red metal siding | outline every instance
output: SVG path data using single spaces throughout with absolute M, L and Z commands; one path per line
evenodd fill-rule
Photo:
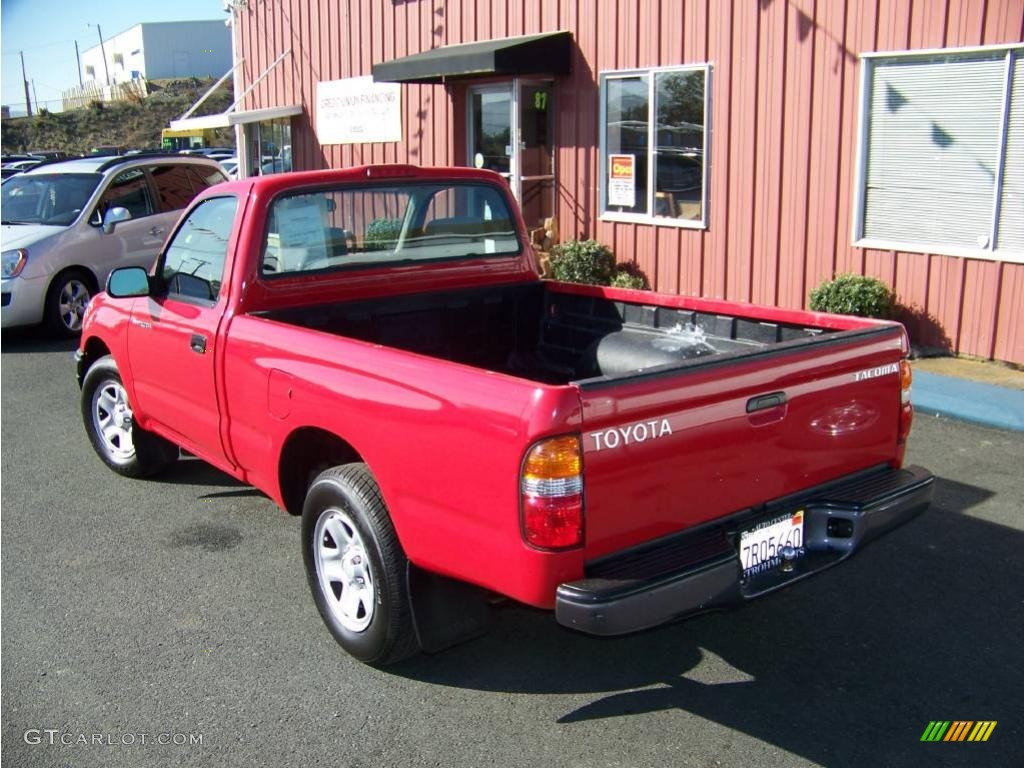
M 906 310 L 903 316 L 919 343 L 1024 364 L 1024 339 L 1020 311 L 1024 297 L 1024 265 L 923 254 L 859 249 L 850 245 L 857 137 L 859 54 L 874 51 L 1012 43 L 1024 40 L 1024 0 L 575 0 L 280 0 L 250 4 L 241 21 L 244 81 L 249 84 L 286 48 L 293 51 L 248 97 L 245 109 L 303 103 L 308 111 L 292 123 L 296 168 L 338 167 L 383 161 L 442 165 L 465 162 L 465 86 L 409 86 L 402 88 L 405 139 L 402 143 L 320 147 L 313 132 L 316 81 L 370 74 L 372 64 L 449 44 L 562 29 L 572 31 L 576 44 L 572 75 L 556 82 L 557 211 L 563 237 L 595 237 L 613 247 L 620 261 L 635 261 L 660 291 L 805 308 L 810 289 L 836 272 L 850 271 L 878 276 L 893 286 Z M 598 74 L 605 70 L 708 62 L 712 65 L 710 88 L 712 127 L 707 231 L 604 222 L 598 219 Z

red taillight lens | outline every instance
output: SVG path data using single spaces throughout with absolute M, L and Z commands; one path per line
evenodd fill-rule
M 578 436 L 563 436 L 540 441 L 531 448 L 524 459 L 520 481 L 521 497 L 521 522 L 523 539 L 530 545 L 545 549 L 561 549 L 579 546 L 583 539 L 582 453 Z
M 582 496 L 578 494 L 569 497 L 551 498 L 524 495 L 522 502 L 522 522 L 526 541 L 533 546 L 546 549 L 560 549 L 578 546 L 582 540 Z
M 907 439 L 911 430 L 913 419 L 913 406 L 909 403 L 901 406 L 899 423 L 898 442 L 903 444 Z
M 910 434 L 913 418 L 913 409 L 911 401 L 912 370 L 908 360 L 904 359 L 900 361 L 900 374 L 901 392 L 898 443 L 904 443 Z

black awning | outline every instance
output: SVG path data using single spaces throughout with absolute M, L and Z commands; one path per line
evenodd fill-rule
M 570 72 L 572 33 L 567 31 L 507 38 L 465 44 L 445 46 L 421 53 L 373 65 L 372 70 L 373 79 L 377 82 L 440 83 L 449 79 L 506 75 L 544 74 L 565 75 Z

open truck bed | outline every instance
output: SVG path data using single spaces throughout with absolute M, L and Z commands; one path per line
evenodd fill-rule
M 764 308 L 749 307 L 747 313 L 736 314 L 736 305 L 715 311 L 705 302 L 680 300 L 676 297 L 620 291 L 615 298 L 578 286 L 536 282 L 378 298 L 255 313 L 264 318 L 551 384 L 575 382 L 589 385 L 631 377 L 645 372 L 666 371 L 715 361 L 722 362 L 772 350 L 784 351 L 826 340 L 880 332 L 881 327 L 869 325 L 842 330 L 828 326 L 828 318 L 820 316 L 823 325 L 763 318 Z

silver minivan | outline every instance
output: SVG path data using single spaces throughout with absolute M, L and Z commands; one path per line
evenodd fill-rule
M 5 180 L 0 188 L 2 275 L 0 282 L 2 328 L 44 323 L 59 335 L 74 336 L 80 332 L 82 317 L 90 297 L 103 287 L 111 270 L 125 266 L 150 268 L 168 232 L 172 229 L 181 212 L 199 192 L 227 178 L 217 162 L 199 157 L 175 155 L 134 156 L 85 158 L 46 164 Z

